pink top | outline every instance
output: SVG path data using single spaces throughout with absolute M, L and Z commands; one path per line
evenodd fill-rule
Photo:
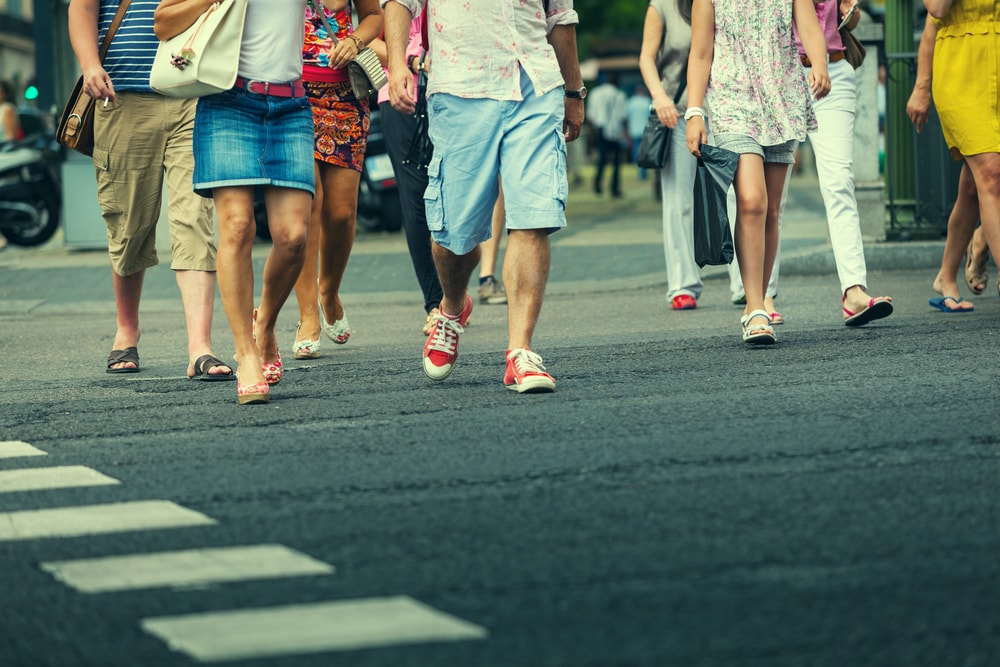
M 421 12 L 415 16 L 411 22 L 409 36 L 407 46 L 405 53 L 408 61 L 411 55 L 419 56 L 423 51 L 421 34 L 423 22 L 423 13 Z M 389 86 L 387 85 L 379 90 L 378 99 L 379 104 L 389 101 Z M 417 75 L 414 73 L 414 90 L 416 90 L 417 82 Z
M 305 13 L 305 38 L 302 51 L 303 63 L 303 78 L 308 81 L 329 83 L 349 81 L 349 77 L 346 68 L 334 69 L 329 66 L 329 53 L 333 46 L 333 41 L 321 19 L 311 6 L 307 6 Z M 337 32 L 336 39 L 341 40 L 353 33 L 353 28 L 349 3 L 347 8 L 335 13 L 323 7 L 328 23 Z
M 821 29 L 824 35 L 829 53 L 844 51 L 845 49 L 837 27 L 840 22 L 838 0 L 824 0 L 815 4 L 815 8 Z M 800 56 L 806 55 L 796 28 L 794 32 L 796 43 Z

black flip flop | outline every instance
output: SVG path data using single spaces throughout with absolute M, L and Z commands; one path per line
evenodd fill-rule
M 207 354 L 198 358 L 194 365 L 195 373 L 190 379 L 205 381 L 229 381 L 237 379 L 231 369 L 229 373 L 223 374 L 210 374 L 210 370 L 217 367 L 231 367 L 213 355 Z
M 135 373 L 139 372 L 139 357 L 136 347 L 129 347 L 122 350 L 112 350 L 108 358 L 106 373 Z M 135 367 L 112 368 L 113 365 L 120 363 L 127 363 L 129 362 L 134 363 Z

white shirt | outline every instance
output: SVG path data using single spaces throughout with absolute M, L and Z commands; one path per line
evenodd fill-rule
M 616 86 L 610 83 L 604 83 L 597 86 L 587 97 L 587 117 L 594 126 L 601 129 L 604 137 L 612 140 L 626 137 L 627 101 L 625 93 Z
M 306 0 L 248 0 L 238 72 L 240 76 L 253 80 L 277 83 L 300 80 L 302 74 L 302 47 L 304 40 L 304 32 Z
M 414 17 L 428 5 L 428 32 L 429 52 L 432 63 L 428 83 L 428 94 L 445 93 L 465 98 L 508 100 L 521 100 L 520 83 L 521 67 L 529 77 L 537 94 L 541 95 L 564 84 L 554 51 L 545 38 L 554 25 L 576 25 L 579 16 L 573 9 L 573 0 L 551 0 L 547 14 L 543 14 L 543 0 L 398 0 Z M 380 0 L 383 7 L 391 0 Z

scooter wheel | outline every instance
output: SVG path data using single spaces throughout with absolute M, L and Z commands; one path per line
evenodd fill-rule
M 38 195 L 33 202 L 28 202 L 36 208 L 39 217 L 35 224 L 19 224 L 15 223 L 4 225 L 2 232 L 9 242 L 19 246 L 27 247 L 38 246 L 50 240 L 58 228 L 60 221 L 60 202 L 57 195 L 51 193 Z

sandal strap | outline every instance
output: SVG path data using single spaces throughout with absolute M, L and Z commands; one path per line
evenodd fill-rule
M 770 325 L 771 319 L 769 313 L 766 311 L 761 309 L 757 309 L 742 317 L 740 321 L 743 328 L 747 328 L 751 320 L 752 320 L 758 317 L 763 317 L 767 319 L 767 324 Z
M 194 366 L 195 372 L 199 374 L 208 375 L 211 369 L 219 367 L 226 367 L 231 368 L 230 366 L 211 354 L 205 354 L 198 358 L 195 362 Z
M 118 363 L 135 363 L 137 366 L 139 362 L 138 352 L 136 347 L 132 346 L 121 350 L 112 350 L 108 358 L 108 365 L 109 367 Z

